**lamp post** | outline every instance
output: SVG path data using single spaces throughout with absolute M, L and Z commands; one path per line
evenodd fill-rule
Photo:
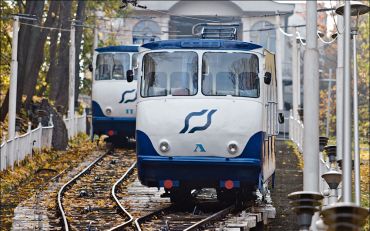
M 319 152 L 319 129 L 319 77 L 318 69 L 319 65 L 318 61 L 319 57 L 317 46 L 317 1 L 307 1 L 307 6 L 306 19 L 307 20 L 306 33 L 307 39 L 306 46 L 304 72 L 304 94 L 309 93 L 311 97 L 304 97 L 304 108 L 305 114 L 304 123 L 305 127 L 304 132 L 304 146 L 303 155 L 304 159 L 303 180 L 303 191 L 295 192 L 288 195 L 288 197 L 294 210 L 298 216 L 298 222 L 300 226 L 300 230 L 309 230 L 312 223 L 315 224 L 318 217 L 317 211 L 323 197 L 319 191 L 319 159 L 316 157 Z M 313 224 L 312 228 L 316 227 Z
M 362 3 L 357 1 L 351 1 L 350 4 L 351 5 L 350 10 L 350 15 L 356 17 L 355 26 L 351 28 L 351 34 L 353 35 L 352 39 L 353 45 L 353 87 L 353 111 L 354 111 L 353 115 L 354 125 L 354 155 L 355 163 L 354 167 L 355 171 L 355 203 L 360 206 L 360 165 L 359 146 L 358 123 L 358 97 L 357 90 L 358 92 L 357 65 L 357 54 L 356 39 L 358 31 L 358 23 L 359 15 L 365 14 L 369 12 L 370 8 Z M 345 6 L 343 4 L 335 10 L 338 15 L 344 15 L 344 10 Z M 350 25 L 349 21 L 346 25 Z M 348 56 L 350 54 L 345 54 Z
M 354 3 L 352 1 L 353 8 L 348 0 L 346 1 L 344 6 L 339 7 L 336 11 L 339 14 L 344 15 L 345 26 L 344 41 L 344 99 L 344 148 L 342 168 L 343 181 L 343 202 L 326 207 L 322 210 L 321 214 L 325 223 L 329 226 L 329 230 L 360 230 L 362 225 L 364 224 L 369 213 L 369 209 L 360 207 L 360 199 L 356 200 L 356 204 L 352 203 L 351 169 L 352 165 L 351 152 L 351 143 L 350 96 L 350 43 L 350 15 L 359 15 L 367 12 L 366 6 L 358 2 Z M 356 184 L 356 175 L 355 177 L 355 188 L 360 186 Z M 357 92 L 355 92 L 354 97 L 356 97 Z M 356 81 L 353 83 L 357 85 Z M 358 74 L 355 71 L 354 74 Z

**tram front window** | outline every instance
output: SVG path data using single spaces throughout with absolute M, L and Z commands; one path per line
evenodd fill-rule
M 194 52 L 156 52 L 144 55 L 143 60 L 143 78 L 141 86 L 141 95 L 144 97 L 150 97 L 171 95 L 176 96 L 185 96 L 196 95 L 198 87 L 197 83 L 198 77 L 198 55 Z
M 203 56 L 202 69 L 202 94 L 209 96 L 224 96 L 229 95 L 233 96 L 259 98 L 259 93 L 258 62 L 258 58 L 255 54 L 240 53 L 210 52 L 206 52 Z
M 129 67 L 130 63 L 130 58 L 129 54 L 122 53 L 108 54 L 99 54 L 97 57 L 96 65 L 95 78 L 97 80 L 126 80 L 126 71 L 131 68 Z

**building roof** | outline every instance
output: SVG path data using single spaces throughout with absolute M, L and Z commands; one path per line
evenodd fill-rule
M 166 49 L 196 49 L 217 50 L 238 50 L 249 51 L 263 47 L 257 44 L 240 41 L 232 40 L 205 39 L 177 39 L 175 40 L 167 40 L 157 41 L 149 43 L 143 44 L 141 47 L 153 50 Z
M 271 0 L 257 1 L 240 1 L 226 0 L 223 2 L 229 2 L 239 7 L 242 12 L 273 12 L 288 13 L 294 11 L 295 4 L 281 3 L 276 2 Z M 179 0 L 175 1 L 171 0 L 167 1 L 159 1 L 155 0 L 145 1 L 139 0 L 139 4 L 147 7 L 148 9 L 153 10 L 166 11 L 170 11 L 176 7 L 176 5 L 182 2 L 187 2 Z M 198 1 L 192 3 L 200 2 L 208 2 L 206 1 L 199 1 Z M 191 5 L 192 1 L 188 1 Z M 209 0 L 210 4 L 213 3 Z M 135 10 L 141 10 L 140 8 Z
M 125 45 L 123 46 L 113 46 L 101 47 L 94 50 L 101 53 L 106 52 L 138 52 L 138 50 L 139 46 L 131 45 Z

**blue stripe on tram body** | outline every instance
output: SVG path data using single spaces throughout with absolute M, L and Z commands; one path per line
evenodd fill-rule
M 93 134 L 95 134 L 99 135 L 106 134 L 110 130 L 114 130 L 118 135 L 125 136 L 134 137 L 135 133 L 136 125 L 136 118 L 134 117 L 111 117 L 105 116 L 100 106 L 96 101 L 92 101 L 92 120 Z
M 258 185 L 259 178 L 261 171 L 261 160 L 264 132 L 258 132 L 249 139 L 246 146 L 240 156 L 234 158 L 214 157 L 175 156 L 170 157 L 160 156 L 154 148 L 152 143 L 147 135 L 140 130 L 136 130 L 138 165 L 138 173 L 140 181 L 145 185 L 153 187 L 158 187 L 158 181 L 165 179 L 172 179 L 179 180 L 189 186 L 198 187 L 196 186 L 207 187 L 217 187 L 220 180 L 230 179 L 239 180 L 243 186 L 254 186 Z

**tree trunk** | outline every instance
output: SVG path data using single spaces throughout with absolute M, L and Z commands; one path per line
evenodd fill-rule
M 49 55 L 49 61 L 50 59 L 49 68 L 46 77 L 46 81 L 49 86 L 51 86 L 53 78 L 53 74 L 54 75 L 57 62 L 58 40 L 59 34 L 59 30 L 53 30 L 50 32 L 50 36 Z M 40 96 L 43 95 L 47 87 L 45 86 L 43 86 L 40 92 Z M 59 28 L 59 20 L 58 20 L 55 27 Z M 49 92 L 49 96 L 53 93 Z
M 40 105 L 40 109 L 46 111 L 47 113 L 47 118 L 42 118 L 42 121 L 47 122 L 49 121 L 49 115 L 52 114 L 53 116 L 53 123 L 54 127 L 53 130 L 52 143 L 52 147 L 56 150 L 66 150 L 68 143 L 68 132 L 62 117 L 59 113 L 57 113 L 55 109 L 49 104 L 48 100 L 44 99 L 43 99 Z M 45 126 L 45 124 L 42 125 Z
M 76 26 L 75 42 L 76 48 L 76 53 L 75 58 L 76 56 L 75 69 L 75 105 L 77 106 L 78 97 L 79 93 L 80 79 L 80 62 L 81 44 L 83 31 L 83 27 L 81 26 Z M 86 4 L 85 0 L 79 0 L 77 9 L 76 16 L 77 25 L 82 25 L 84 22 L 85 14 L 85 10 Z
M 30 78 L 33 78 L 32 74 L 30 73 L 34 67 L 35 61 L 40 54 L 40 52 L 36 53 L 37 48 L 41 29 L 39 27 L 35 27 L 23 24 L 20 25 L 18 48 L 18 74 L 17 81 L 18 79 L 17 88 L 17 112 L 19 113 L 20 109 L 22 105 L 22 100 L 25 89 L 29 88 L 29 82 Z M 26 14 L 36 15 L 39 21 L 34 23 L 41 24 L 44 6 L 44 1 L 26 1 Z M 32 22 L 25 20 L 19 20 L 24 23 L 32 24 Z
M 30 101 L 31 103 L 32 98 L 35 94 L 35 90 L 39 73 L 41 66 L 44 61 L 44 46 L 50 31 L 49 29 L 42 29 L 37 36 L 37 42 L 33 51 L 28 53 L 28 61 L 33 60 L 27 66 L 26 73 L 28 73 L 28 77 L 24 80 L 24 93 L 27 97 L 25 107 L 28 108 Z M 50 1 L 49 11 L 48 12 L 47 17 L 44 24 L 45 27 L 51 27 L 55 26 L 56 19 L 56 15 L 59 7 L 59 1 Z
M 23 85 L 25 74 L 25 67 L 27 63 L 27 56 L 29 51 L 31 41 L 30 37 L 33 27 L 24 24 L 20 24 L 20 28 L 18 34 L 19 34 L 18 39 L 18 49 L 17 53 L 18 65 L 17 88 L 17 112 L 19 112 L 22 103 Z M 26 14 L 37 15 L 40 19 L 41 17 L 44 5 L 44 1 L 31 1 L 26 1 L 24 12 Z M 9 89 L 3 102 L 1 107 L 0 120 L 4 121 L 8 112 L 9 102 Z M 20 20 L 21 23 L 25 23 L 30 24 L 30 21 Z M 21 3 L 18 4 L 22 5 Z
M 62 31 L 61 34 L 58 55 L 59 55 L 58 60 L 57 66 L 55 70 L 55 73 L 52 78 L 51 85 L 51 96 L 50 94 L 51 99 L 55 100 L 55 105 L 60 105 L 67 109 L 68 99 L 68 91 L 66 92 L 68 88 L 69 58 L 69 47 L 70 31 Z M 64 29 L 70 30 L 71 21 L 70 20 L 72 1 L 60 1 L 61 7 L 60 12 L 61 28 Z

